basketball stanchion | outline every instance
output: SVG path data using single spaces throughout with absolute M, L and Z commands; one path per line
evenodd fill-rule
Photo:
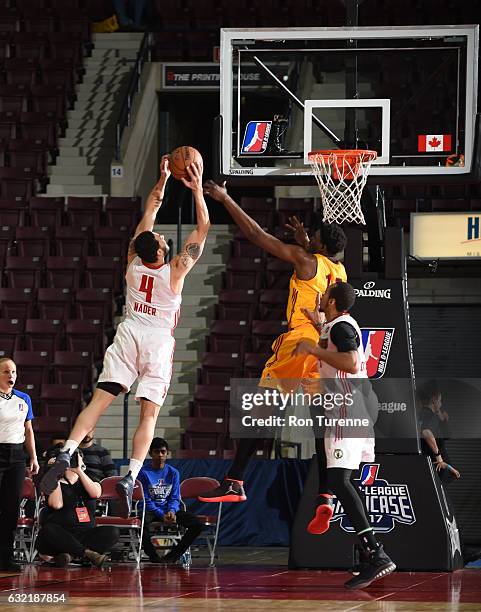
M 333 149 L 308 152 L 308 159 L 319 187 L 323 212 L 323 221 L 327 223 L 335 223 L 352 222 L 360 224 L 365 224 L 364 218 L 361 207 L 361 196 L 367 180 L 372 162 L 377 158 L 377 152 L 369 150 L 337 150 Z

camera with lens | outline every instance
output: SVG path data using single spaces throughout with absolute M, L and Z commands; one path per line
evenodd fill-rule
M 81 454 L 77 449 L 72 455 L 70 461 L 70 467 L 75 468 L 77 468 L 79 465 L 79 456 L 81 456 Z

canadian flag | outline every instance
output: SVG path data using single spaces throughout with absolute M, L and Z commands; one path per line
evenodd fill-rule
M 445 151 L 447 152 L 451 151 L 451 135 L 418 135 L 418 152 L 441 152 Z

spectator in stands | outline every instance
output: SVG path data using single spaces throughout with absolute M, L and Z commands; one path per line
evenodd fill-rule
M 138 479 L 142 484 L 144 492 L 146 506 L 143 539 L 143 548 L 152 563 L 176 563 L 202 531 L 202 526 L 198 518 L 194 515 L 181 509 L 180 488 L 180 476 L 178 470 L 165 463 L 169 450 L 168 444 L 164 439 L 156 437 L 152 441 L 149 451 L 152 462 L 151 466 L 145 466 L 139 471 Z M 150 539 L 152 532 L 155 528 L 154 522 L 161 522 L 167 525 L 177 525 L 187 528 L 182 538 L 170 552 L 160 559 Z
M 95 482 L 99 482 L 104 478 L 117 475 L 117 471 L 113 462 L 109 451 L 94 441 L 94 430 L 91 430 L 84 438 L 80 445 L 83 454 L 83 458 L 86 468 L 86 474 Z
M 85 559 L 97 567 L 102 567 L 107 557 L 107 552 L 117 543 L 120 534 L 118 528 L 111 526 L 95 527 L 95 512 L 96 500 L 101 494 L 101 485 L 93 481 L 86 473 L 81 451 L 77 450 L 72 457 L 71 465 L 67 470 L 55 489 L 47 498 L 47 506 L 42 510 L 40 520 L 41 528 L 35 545 L 41 555 L 52 556 L 57 567 L 65 567 L 75 558 Z M 45 469 L 48 470 L 60 450 L 59 446 L 49 449 Z
M 422 437 L 421 443 L 424 454 L 430 455 L 436 468 L 442 481 L 454 478 L 460 478 L 460 474 L 458 470 L 451 465 L 447 452 L 445 441 L 449 436 L 448 426 L 449 416 L 442 408 L 442 396 L 435 380 L 431 380 L 421 385 L 418 391 L 418 396 L 420 408 L 419 418 L 420 420 L 420 429 Z
M 114 7 L 121 30 L 128 31 L 136 31 L 143 30 L 142 21 L 146 0 L 113 0 Z
M 36 453 L 34 433 L 32 427 L 33 411 L 30 397 L 14 388 L 17 377 L 16 366 L 11 358 L 0 358 L 0 517 L 0 571 L 21 571 L 21 566 L 13 562 L 13 550 L 23 486 L 26 473 L 26 467 L 24 443 L 29 457 L 28 475 L 32 476 L 38 473 L 39 469 Z

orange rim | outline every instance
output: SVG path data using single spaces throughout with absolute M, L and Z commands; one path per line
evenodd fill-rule
M 308 152 L 308 160 L 312 162 L 320 161 L 321 157 L 326 163 L 330 160 L 332 156 L 336 157 L 335 163 L 337 163 L 337 158 L 339 158 L 339 163 L 345 160 L 349 163 L 353 164 L 358 163 L 370 162 L 377 158 L 377 152 L 370 150 L 358 150 L 354 149 L 350 150 L 336 149 L 331 150 L 319 150 Z

